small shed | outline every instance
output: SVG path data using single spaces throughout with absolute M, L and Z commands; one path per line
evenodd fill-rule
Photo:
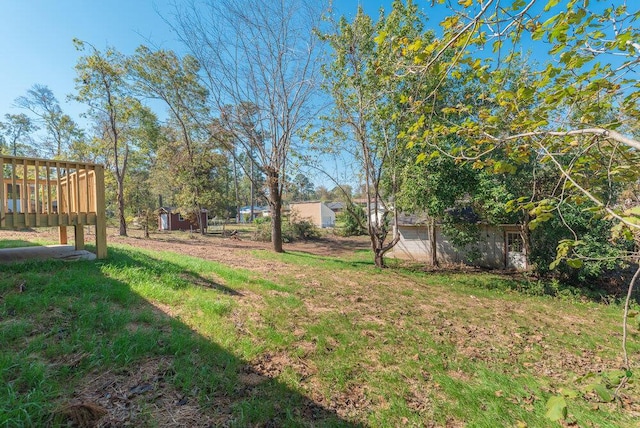
M 441 224 L 437 224 L 430 226 L 424 222 L 418 221 L 409 217 L 399 217 L 397 232 L 401 238 L 388 255 L 392 257 L 420 261 L 431 265 L 435 259 L 438 263 L 451 264 L 463 264 L 485 268 L 500 269 L 527 270 L 528 266 L 521 226 L 515 224 L 492 225 L 478 222 L 478 242 L 463 248 L 456 248 L 451 239 L 444 231 Z
M 306 202 L 290 203 L 290 215 L 299 219 L 303 219 L 308 220 L 318 227 L 322 228 L 333 227 L 335 224 L 335 220 L 336 216 L 335 212 L 322 202 L 315 201 L 317 202 Z
M 198 229 L 199 226 L 196 218 L 191 219 L 183 216 L 181 213 L 175 211 L 175 209 L 171 207 L 161 207 L 158 211 L 158 230 L 163 231 L 179 231 L 177 230 L 185 231 L 194 229 Z M 200 214 L 202 223 L 206 230 L 207 224 L 207 210 L 203 209 Z

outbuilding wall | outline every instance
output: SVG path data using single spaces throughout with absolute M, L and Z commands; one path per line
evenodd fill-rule
M 513 254 L 509 255 L 505 239 L 508 231 L 519 233 L 517 226 L 501 226 L 479 225 L 479 241 L 462 249 L 456 249 L 449 237 L 444 234 L 440 226 L 436 225 L 435 231 L 436 235 L 436 254 L 439 263 L 450 264 L 457 264 L 461 263 L 474 266 L 499 269 L 510 268 L 521 270 L 526 269 L 526 257 L 513 257 Z M 401 238 L 389 255 L 397 258 L 413 260 L 425 263 L 431 263 L 432 257 L 432 240 L 429 233 L 429 228 L 425 225 L 401 225 L 397 227 Z
M 318 227 L 323 228 L 335 226 L 335 213 L 327 206 L 321 202 L 301 202 L 299 203 L 292 203 L 290 206 L 290 210 L 291 216 L 301 220 L 303 219 L 308 220 Z

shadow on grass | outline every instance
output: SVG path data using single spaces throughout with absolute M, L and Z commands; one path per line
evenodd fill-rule
M 208 304 L 197 308 L 212 318 L 228 315 L 228 300 L 243 299 L 242 293 L 199 272 L 134 250 L 109 248 L 109 260 L 90 262 L 29 261 L 0 267 L 0 386 L 0 426 L 66 426 L 70 423 L 81 426 L 96 424 L 115 426 L 130 424 L 134 426 L 361 426 L 340 418 L 335 411 L 315 402 L 281 381 L 261 374 L 258 368 L 217 343 L 221 338 L 215 330 L 207 338 L 189 327 L 171 305 L 171 301 L 181 289 L 193 286 L 206 288 Z M 150 286 L 145 299 L 131 288 L 139 281 Z M 227 326 L 234 335 L 233 326 Z

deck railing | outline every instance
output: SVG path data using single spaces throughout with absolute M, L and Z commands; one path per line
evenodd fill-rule
M 106 229 L 104 175 L 104 168 L 99 164 L 17 157 L 0 155 L 0 172 L 2 176 L 2 184 L 0 188 L 0 228 L 55 227 L 59 227 L 60 244 L 67 244 L 67 227 L 73 226 L 75 230 L 75 249 L 84 249 L 84 226 L 95 226 L 96 246 L 96 254 L 98 258 L 106 258 Z

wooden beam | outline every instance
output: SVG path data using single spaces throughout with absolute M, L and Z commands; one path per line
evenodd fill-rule
M 48 162 L 46 162 L 46 184 L 47 192 L 46 196 L 47 200 L 47 218 L 49 219 L 52 213 L 52 204 L 51 177 L 51 164 Z M 51 224 L 47 220 L 47 225 L 51 226 Z
M 81 210 L 80 204 L 81 200 L 80 194 L 81 196 L 80 187 L 80 167 L 76 162 L 75 169 L 74 179 L 75 187 L 74 191 L 75 203 L 74 210 L 76 214 L 80 214 Z M 80 220 L 78 215 L 78 220 L 76 221 L 80 221 Z
M 91 211 L 90 206 L 90 196 L 89 175 L 89 170 L 87 165 L 84 166 L 85 180 L 85 187 L 86 193 L 85 191 L 86 197 L 85 212 L 88 212 L 87 213 Z
M 23 185 L 21 191 L 21 208 L 23 213 L 28 214 L 30 213 L 30 192 L 29 183 L 27 182 L 28 176 L 28 167 L 26 163 L 24 163 L 23 168 Z M 30 227 L 29 216 L 26 216 L 25 219 L 26 227 Z
M 96 218 L 95 228 L 96 232 L 96 255 L 98 259 L 103 259 L 107 257 L 106 223 L 106 210 L 105 195 L 104 172 L 104 168 L 101 166 L 95 166 L 95 182 Z
M 12 180 L 12 199 L 13 211 L 12 209 L 13 215 L 13 219 L 14 223 L 16 222 L 17 218 L 17 204 L 15 195 L 16 193 L 16 161 L 15 157 L 12 161 L 11 176 Z
M 72 214 L 71 197 L 71 183 L 70 172 L 67 164 L 65 179 L 66 177 L 66 212 L 68 215 L 69 223 L 70 225 L 72 220 L 71 212 Z
M 42 205 L 40 202 L 41 195 L 40 191 L 39 180 L 40 169 L 38 160 L 36 160 L 34 165 L 35 175 L 35 185 L 34 189 L 35 195 L 35 211 L 36 215 L 35 224 L 36 228 L 41 226 L 41 220 L 40 216 L 42 209 Z
M 63 212 L 63 205 L 62 196 L 63 194 L 61 180 L 60 166 L 59 162 L 55 162 L 56 167 L 57 195 L 57 210 L 56 210 L 59 217 Z

